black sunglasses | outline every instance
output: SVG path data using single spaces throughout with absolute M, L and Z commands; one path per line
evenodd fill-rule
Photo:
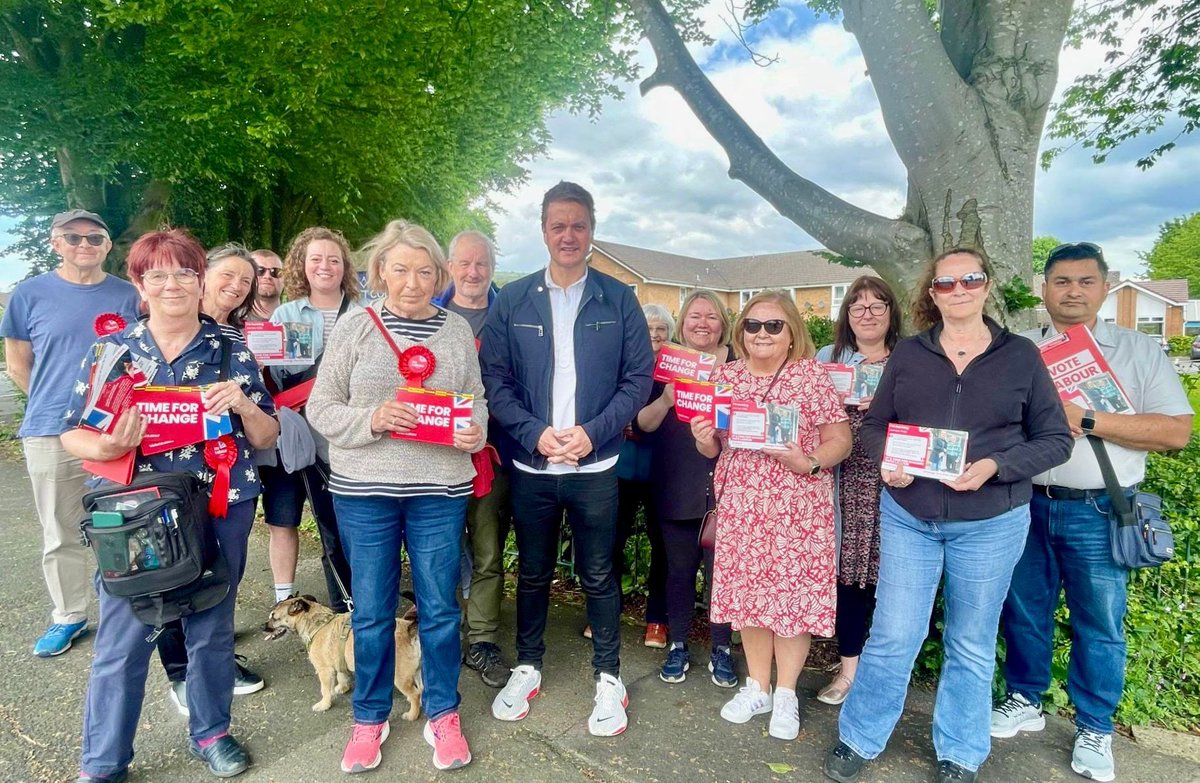
M 259 277 L 268 276 L 278 279 L 282 274 L 282 268 L 264 268 L 260 267 L 256 270 Z
M 85 239 L 90 246 L 97 247 L 101 245 L 107 240 L 107 236 L 100 234 L 94 234 L 82 235 L 74 233 L 67 233 L 59 235 L 68 245 L 74 247 L 79 246 Z
M 786 323 L 784 320 L 778 319 L 763 321 L 747 318 L 744 323 L 745 332 L 751 334 L 757 334 L 760 330 L 765 328 L 768 335 L 777 335 L 781 333 Z
M 1090 242 L 1078 242 L 1074 243 L 1063 243 L 1052 249 L 1047 256 L 1047 263 L 1059 260 L 1081 260 L 1089 258 L 1104 259 L 1102 248 L 1097 244 Z
M 976 290 L 983 287 L 987 283 L 988 277 L 984 272 L 970 272 L 959 278 L 951 276 L 942 276 L 934 278 L 931 282 L 931 287 L 936 291 L 943 293 L 948 293 L 953 291 L 956 285 L 961 284 L 964 290 Z

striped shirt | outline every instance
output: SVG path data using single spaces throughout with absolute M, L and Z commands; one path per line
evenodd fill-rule
M 471 497 L 473 490 L 473 482 L 469 481 L 454 485 L 447 485 L 415 483 L 403 484 L 378 481 L 363 481 L 346 478 L 334 472 L 329 481 L 329 488 L 332 493 L 346 496 L 377 497 L 381 496 L 397 498 L 420 496 Z M 439 331 L 446 322 L 446 311 L 441 309 L 428 319 L 408 319 L 393 314 L 385 306 L 380 314 L 385 327 L 394 335 L 418 343 L 423 342 Z

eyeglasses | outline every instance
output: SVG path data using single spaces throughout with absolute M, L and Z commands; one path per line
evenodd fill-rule
M 780 334 L 786 324 L 785 320 L 777 319 L 763 321 L 747 318 L 744 323 L 745 332 L 749 334 L 756 334 L 764 328 L 769 335 L 776 335 Z
M 95 247 L 101 246 L 108 238 L 106 235 L 97 233 L 84 235 L 73 233 L 65 233 L 58 236 L 70 246 L 77 247 L 85 240 L 90 246 Z
M 282 268 L 267 268 L 259 267 L 257 270 L 257 276 L 260 277 L 269 276 L 277 279 L 281 277 L 282 273 Z
M 885 302 L 876 302 L 869 305 L 856 304 L 852 305 L 848 308 L 849 315 L 856 318 L 861 318 L 868 312 L 875 316 L 882 316 L 888 311 L 889 305 Z
M 1090 242 L 1078 242 L 1076 243 L 1063 243 L 1052 249 L 1047 256 L 1047 263 L 1059 260 L 1081 260 L 1092 258 L 1104 260 L 1102 248 L 1097 244 Z
M 964 290 L 976 290 L 982 288 L 988 281 L 987 275 L 982 272 L 970 272 L 959 278 L 951 276 L 942 276 L 934 278 L 931 282 L 931 287 L 936 291 L 943 293 L 952 292 L 957 284 L 961 284 Z
M 173 277 L 178 284 L 183 285 L 189 285 L 194 283 L 198 280 L 198 276 L 197 272 L 189 268 L 181 268 L 170 272 L 159 269 L 151 270 L 143 274 L 141 278 L 144 284 L 154 286 L 160 286 L 164 285 L 169 277 Z

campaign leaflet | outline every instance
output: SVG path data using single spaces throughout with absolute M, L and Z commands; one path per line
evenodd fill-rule
M 312 365 L 315 361 L 313 349 L 312 328 L 310 324 L 298 322 L 275 323 L 267 321 L 247 321 L 243 327 L 245 342 L 260 366 L 284 365 Z
M 774 448 L 786 448 L 788 443 L 797 441 L 799 410 L 793 406 L 773 403 L 760 403 L 754 400 L 733 399 L 730 406 L 729 446 L 735 448 L 758 450 Z
M 390 437 L 432 444 L 452 446 L 454 433 L 470 427 L 472 423 L 473 395 L 418 387 L 401 387 L 397 390 L 396 401 L 410 405 L 418 412 L 419 420 L 413 431 L 404 434 L 392 432 Z
M 1112 372 L 1092 334 L 1086 325 L 1079 324 L 1038 343 L 1042 358 L 1062 399 L 1091 410 L 1114 413 L 1135 413 L 1132 404 Z
M 873 364 L 861 363 L 855 366 L 855 376 L 850 395 L 845 400 L 846 405 L 857 405 L 865 400 L 873 397 L 878 387 L 884 369 L 882 364 Z
M 674 382 L 675 413 L 678 420 L 687 423 L 696 418 L 707 419 L 716 429 L 727 430 L 729 423 L 732 385 L 727 383 L 716 383 L 679 379 Z
M 838 363 L 825 363 L 821 365 L 828 375 L 835 389 L 845 402 L 853 391 L 856 372 L 853 365 Z
M 886 435 L 882 465 L 885 469 L 894 470 L 901 465 L 908 475 L 940 479 L 955 479 L 965 471 L 968 432 L 895 423 L 889 423 Z
M 665 344 L 660 351 L 652 380 L 665 383 L 681 378 L 692 380 L 707 381 L 716 366 L 716 356 L 673 344 Z
M 135 387 L 143 385 L 147 382 L 146 376 L 125 346 L 112 343 L 104 342 L 97 344 L 89 381 L 89 386 L 81 417 L 81 424 L 103 433 L 111 433 L 120 414 L 131 406 Z
M 201 398 L 202 388 L 192 387 L 144 386 L 136 390 L 133 401 L 138 407 L 147 423 L 147 431 L 140 447 L 142 453 L 148 456 L 213 439 L 232 433 L 232 423 L 228 413 L 216 415 L 205 412 Z

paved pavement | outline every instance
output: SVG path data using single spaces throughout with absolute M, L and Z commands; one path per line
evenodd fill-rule
M 445 780 L 538 783 L 766 781 L 819 782 L 821 758 L 836 736 L 836 710 L 814 700 L 825 676 L 806 671 L 801 682 L 802 730 L 798 741 L 785 743 L 767 737 L 764 717 L 739 727 L 722 722 L 717 712 L 730 693 L 712 686 L 699 665 L 685 683 L 667 686 L 655 676 L 662 654 L 640 646 L 636 627 L 629 627 L 623 652 L 623 675 L 631 696 L 629 731 L 617 738 L 595 739 L 585 731 L 592 695 L 589 646 L 577 633 L 585 622 L 581 606 L 560 603 L 552 608 L 543 690 L 526 721 L 505 724 L 489 717 L 492 692 L 467 670 L 461 680 L 463 724 L 476 757 L 468 768 L 454 773 L 436 773 L 417 724 L 395 721 L 382 766 L 364 779 L 423 781 Z M 0 641 L 0 780 L 27 783 L 71 781 L 77 768 L 81 707 L 91 649 L 90 636 L 62 657 L 41 661 L 29 653 L 46 620 L 46 598 L 40 570 L 37 525 L 22 463 L 0 457 L 0 505 L 9 515 L 0 525 Z M 240 779 L 247 782 L 314 783 L 342 779 L 338 764 L 351 720 L 348 701 L 342 696 L 326 714 L 313 713 L 310 708 L 320 694 L 300 643 L 293 635 L 267 643 L 258 631 L 271 602 L 265 533 L 259 528 L 252 539 L 251 562 L 238 605 L 239 649 L 270 684 L 264 692 L 236 699 L 233 730 L 252 752 L 256 765 Z M 152 665 L 131 779 L 134 783 L 214 780 L 185 750 L 186 721 L 171 706 L 162 670 Z M 980 778 L 998 783 L 1081 780 L 1068 769 L 1072 729 L 1066 721 L 1051 718 L 1044 733 L 998 742 Z M 932 693 L 916 689 L 888 749 L 861 778 L 866 783 L 916 783 L 930 780 L 935 766 L 929 738 Z M 1200 765 L 1158 754 L 1119 737 L 1116 747 L 1121 782 L 1200 781 Z M 307 551 L 301 566 L 299 586 L 314 591 L 323 584 L 315 551 Z M 505 603 L 506 639 L 511 638 L 513 604 Z

